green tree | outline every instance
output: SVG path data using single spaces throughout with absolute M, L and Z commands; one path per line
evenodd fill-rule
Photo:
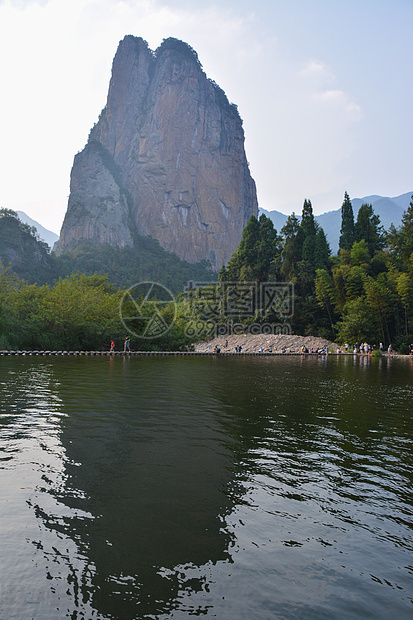
M 389 343 L 391 339 L 388 323 L 388 319 L 392 313 L 396 300 L 393 294 L 387 278 L 386 274 L 382 273 L 375 279 L 371 277 L 366 277 L 364 285 L 367 303 L 373 312 L 374 316 L 375 324 L 380 326 L 381 337 L 385 340 L 386 335 Z
M 312 205 L 310 200 L 305 199 L 303 205 L 301 223 L 301 227 L 305 237 L 310 236 L 316 236 L 316 224 L 313 213 Z
M 377 337 L 377 331 L 378 327 L 375 321 L 373 312 L 366 302 L 364 298 L 359 297 L 346 303 L 343 311 L 342 320 L 337 323 L 338 331 L 337 337 L 339 342 L 343 343 L 347 341 L 350 343 L 361 342 L 365 340 L 375 341 Z
M 402 219 L 402 224 L 400 230 L 400 248 L 403 259 L 407 265 L 410 258 L 413 253 L 413 195 L 408 208 L 403 214 Z
M 402 224 L 397 230 L 394 225 L 391 225 L 388 235 L 388 240 L 391 253 L 394 262 L 398 265 L 401 270 L 405 271 L 409 262 L 411 256 L 413 252 L 413 195 L 412 197 L 409 206 L 402 216 Z
M 317 230 L 315 238 L 314 257 L 314 263 L 315 269 L 327 269 L 329 262 L 329 258 L 331 254 L 331 250 L 324 231 L 320 225 Z
M 258 221 L 255 216 L 251 216 L 244 229 L 241 241 L 239 246 L 228 262 L 227 266 L 220 271 L 220 279 L 230 281 L 250 281 L 254 280 L 265 281 L 271 276 L 275 276 L 280 250 L 279 244 L 280 240 L 274 227 L 271 219 L 262 214 Z
M 229 281 L 238 281 L 242 279 L 248 280 L 252 279 L 252 275 L 255 270 L 257 258 L 256 250 L 260 240 L 259 236 L 260 224 L 256 217 L 253 214 L 249 219 L 243 231 L 241 241 L 237 249 L 228 262 L 226 268 L 226 276 Z
M 350 261 L 353 266 L 363 266 L 367 272 L 370 266 L 371 258 L 367 241 L 363 239 L 358 242 L 354 242 L 350 254 Z
M 342 313 L 344 307 L 346 302 L 346 286 L 345 288 L 346 276 L 350 269 L 347 265 L 343 266 L 336 263 L 332 268 L 332 276 L 335 288 L 335 308 L 337 313 Z
M 411 276 L 408 272 L 403 272 L 398 275 L 397 280 L 397 292 L 404 310 L 405 324 L 405 333 L 406 335 L 410 332 L 409 327 L 409 319 L 412 315 L 413 305 L 413 280 Z
M 379 216 L 374 213 L 372 205 L 370 204 L 363 203 L 359 209 L 355 226 L 355 240 L 359 242 L 363 240 L 366 241 L 371 258 L 379 251 L 385 247 L 386 242 L 386 238 L 383 227 L 381 225 Z
M 257 272 L 256 276 L 259 281 L 267 281 L 273 277 L 277 278 L 277 272 L 279 264 L 281 250 L 280 245 L 280 238 L 273 224 L 272 220 L 262 213 L 259 219 L 259 238 L 256 250 L 257 252 Z
M 366 273 L 364 269 L 359 265 L 355 265 L 346 273 L 344 281 L 345 287 L 346 300 L 353 300 L 364 294 L 364 286 L 366 278 Z
M 317 269 L 316 271 L 315 288 L 317 301 L 319 305 L 327 311 L 331 327 L 331 331 L 334 339 L 333 311 L 335 300 L 335 290 L 333 278 L 326 269 Z
M 284 241 L 284 245 L 281 254 L 281 274 L 286 281 L 296 281 L 297 277 L 297 265 L 301 260 L 302 256 L 303 236 L 299 221 L 293 212 L 287 219 L 285 225 L 280 231 Z
M 5 350 L 10 348 L 10 339 L 13 334 L 13 331 L 15 323 L 15 310 L 13 306 L 13 299 L 15 291 L 19 287 L 21 283 L 15 274 L 11 270 L 9 266 L 5 267 L 2 261 L 0 259 L 0 348 Z
M 344 200 L 342 204 L 341 211 L 341 225 L 339 243 L 339 247 L 341 251 L 341 249 L 350 250 L 355 240 L 355 227 L 353 210 L 352 206 L 351 201 L 347 192 L 345 192 L 344 196 Z
M 315 260 L 314 260 L 316 240 L 317 228 L 313 213 L 312 205 L 310 200 L 304 199 L 300 229 L 302 241 L 302 250 L 299 273 L 299 279 L 306 288 L 308 293 L 313 287 L 315 272 Z

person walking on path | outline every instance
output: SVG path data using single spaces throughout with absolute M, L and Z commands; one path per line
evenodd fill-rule
M 115 344 L 113 340 L 111 342 L 110 352 L 114 352 L 115 348 Z
M 124 345 L 124 352 L 130 352 L 130 340 L 129 336 L 126 336 L 125 342 Z

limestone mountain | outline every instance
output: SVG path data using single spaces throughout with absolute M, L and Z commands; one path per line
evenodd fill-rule
M 173 38 L 166 39 L 154 53 L 143 39 L 128 35 L 120 43 L 114 59 L 107 103 L 91 132 L 86 146 L 74 159 L 67 212 L 62 227 L 60 239 L 55 248 L 58 254 L 72 250 L 79 241 L 87 240 L 95 244 L 107 243 L 121 247 L 134 246 L 138 235 L 150 236 L 158 240 L 161 246 L 189 262 L 209 260 L 215 270 L 226 263 L 239 244 L 244 226 L 251 215 L 258 215 L 256 191 L 245 154 L 242 121 L 235 105 L 230 103 L 222 89 L 205 75 L 196 53 L 188 44 Z

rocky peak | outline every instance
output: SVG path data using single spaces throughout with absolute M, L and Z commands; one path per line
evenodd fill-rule
M 97 243 L 105 242 L 122 246 L 134 244 L 134 233 L 152 236 L 166 249 L 191 262 L 209 259 L 215 269 L 227 261 L 240 242 L 243 228 L 251 214 L 258 215 L 255 184 L 250 174 L 244 150 L 244 131 L 236 106 L 230 104 L 224 92 L 205 75 L 196 53 L 188 44 L 173 38 L 166 39 L 153 53 L 144 40 L 128 35 L 120 43 L 114 59 L 107 103 L 90 134 L 89 141 L 82 153 L 76 156 L 72 170 L 69 203 L 57 250 L 58 254 L 71 249 L 80 239 L 87 239 Z

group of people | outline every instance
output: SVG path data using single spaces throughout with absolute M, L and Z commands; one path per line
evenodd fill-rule
M 353 352 L 355 354 L 371 354 L 374 349 L 375 351 L 375 345 L 372 346 L 366 342 L 359 344 L 357 341 L 354 345 Z M 349 348 L 349 344 L 346 342 L 344 346 L 345 352 L 348 353 Z M 383 351 L 383 345 L 384 344 L 380 343 L 380 351 Z
M 214 348 L 213 352 L 216 353 L 220 353 L 221 351 L 221 347 L 218 345 L 217 344 Z M 241 345 L 237 346 L 239 345 L 235 346 L 235 351 L 240 353 L 242 351 L 242 347 Z M 228 340 L 227 340 L 224 346 L 224 348 L 227 348 L 228 346 Z
M 329 353 L 329 347 L 327 346 L 319 348 L 314 349 L 312 348 L 308 349 L 305 345 L 301 348 L 300 352 L 303 353 L 316 354 L 320 355 L 324 355 Z
M 129 352 L 131 351 L 130 344 L 130 337 L 128 336 L 125 337 L 124 347 L 123 351 L 125 352 Z M 115 343 L 113 340 L 111 341 L 110 352 L 114 352 L 115 350 Z
M 354 345 L 353 352 L 355 354 L 365 354 L 369 355 L 376 350 L 376 345 L 372 346 L 366 342 L 359 344 L 357 341 Z M 393 348 L 391 342 L 387 347 L 387 352 L 390 356 L 393 352 Z M 379 344 L 379 349 L 380 353 L 384 353 L 384 346 L 381 341 Z M 344 346 L 345 352 L 348 353 L 349 348 L 349 344 L 346 342 Z M 413 343 L 410 347 L 410 352 L 413 356 Z

